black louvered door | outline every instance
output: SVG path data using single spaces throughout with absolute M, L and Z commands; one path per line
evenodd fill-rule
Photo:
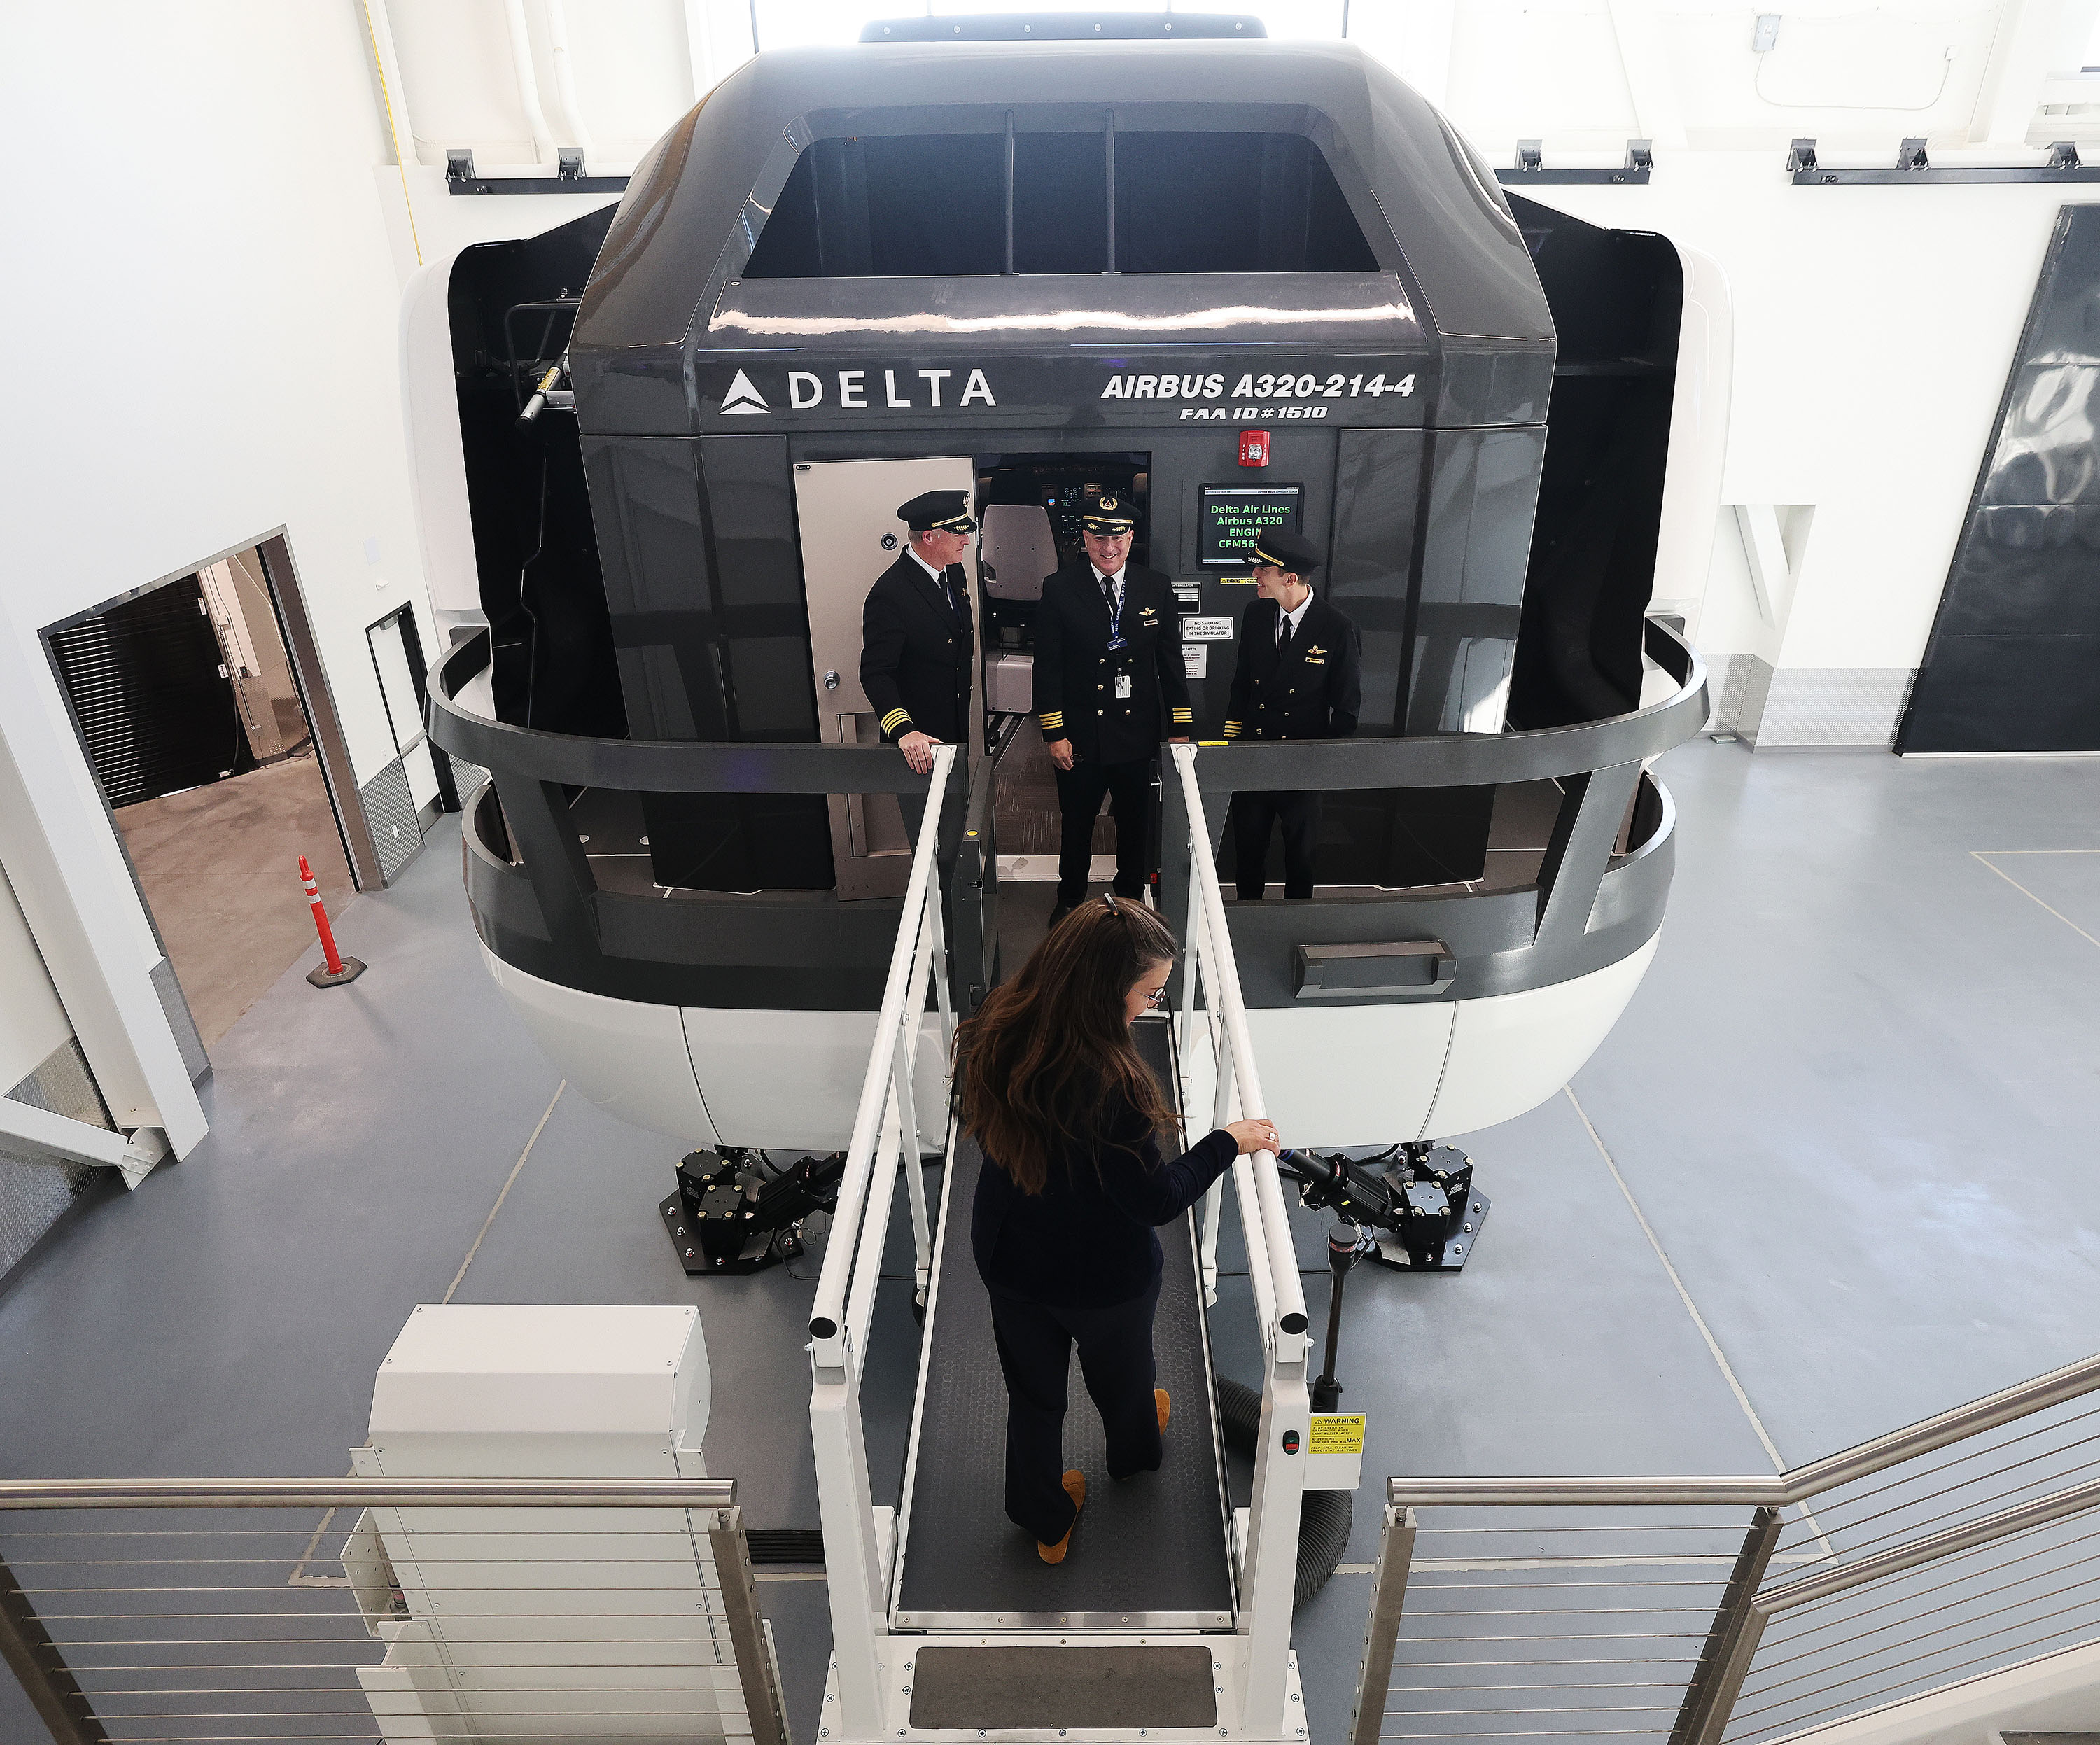
M 257 766 L 239 720 L 233 689 L 222 671 L 220 646 L 205 612 L 200 584 L 192 575 L 50 634 L 50 641 L 86 749 L 112 808 L 205 784 Z

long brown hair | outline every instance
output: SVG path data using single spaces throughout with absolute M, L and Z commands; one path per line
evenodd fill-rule
M 1157 1081 L 1134 1047 L 1124 1011 L 1127 993 L 1152 967 L 1177 956 L 1172 933 L 1156 914 L 1136 900 L 1088 900 L 1052 931 L 1015 976 L 991 991 L 977 1015 L 958 1029 L 956 1073 L 960 1122 L 1026 1194 L 1042 1192 L 1060 1139 L 1100 1144 L 1105 1141 L 1097 1123 L 1102 1106 L 1119 1098 L 1164 1135 L 1179 1125 Z

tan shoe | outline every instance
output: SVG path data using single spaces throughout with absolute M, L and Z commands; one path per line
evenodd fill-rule
M 1167 1429 L 1171 1416 L 1171 1398 L 1167 1390 L 1162 1388 L 1154 1388 L 1155 1399 L 1159 1432 L 1163 1435 Z
M 1059 1565 L 1065 1558 L 1073 1531 L 1076 1526 L 1079 1511 L 1083 1508 L 1086 1495 L 1086 1480 L 1083 1472 L 1073 1470 L 1064 1472 L 1061 1479 L 1062 1487 L 1073 1500 L 1075 1512 L 1072 1525 L 1063 1537 L 1053 1545 L 1039 1541 L 1039 1555 L 1046 1564 Z

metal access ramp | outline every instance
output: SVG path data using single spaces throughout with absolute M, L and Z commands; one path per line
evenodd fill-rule
M 955 753 L 942 747 L 935 765 L 811 1319 L 811 1419 L 834 1648 L 819 1735 L 826 1745 L 955 1738 L 959 1727 L 1012 1741 L 1158 1738 L 1302 1745 L 1307 1735 L 1290 1634 L 1309 1418 L 1307 1315 L 1275 1157 L 1241 1157 L 1231 1172 L 1263 1355 L 1262 1401 L 1251 1506 L 1232 1518 L 1223 1482 L 1206 1324 L 1223 1186 L 1206 1200 L 1201 1236 L 1188 1218 L 1162 1235 L 1167 1258 L 1157 1338 L 1162 1380 L 1176 1397 L 1165 1468 L 1115 1486 L 1097 1454 L 1072 1557 L 1052 1568 L 1003 1512 L 1004 1391 L 967 1232 L 981 1157 L 951 1132 L 938 1247 L 932 1245 L 919 1182 L 911 1059 L 930 997 L 951 1023 L 934 831 Z M 903 1498 L 906 1521 L 875 1502 L 858 1397 L 897 1182 L 913 1197 L 917 1275 L 929 1307 Z M 1264 1110 L 1199 796 L 1189 813 L 1198 897 L 1187 916 L 1191 985 L 1175 1023 L 1205 1057 L 1212 1121 Z M 1185 1085 L 1168 1021 L 1143 1022 L 1138 1039 L 1165 1086 Z M 1074 1377 L 1066 1452 L 1083 1466 L 1099 1421 Z M 949 896 L 960 910 L 971 893 L 960 881 Z
M 1186 1216 L 1159 1232 L 1166 1258 L 1155 1331 L 1159 1381 L 1174 1400 L 1162 1470 L 1115 1483 L 1106 1480 L 1101 1428 L 1073 1359 L 1065 1440 L 1067 1463 L 1088 1473 L 1089 1490 L 1068 1561 L 1054 1567 L 1042 1562 L 1031 1538 L 1005 1517 L 1003 1487 L 1006 1396 L 993 1337 L 990 1302 L 970 1252 L 970 1211 L 983 1157 L 966 1136 L 954 1144 L 946 1182 L 907 1476 L 893 1624 L 898 1631 L 1231 1630 L 1235 1618 L 1229 1521 L 1194 1223 Z M 1162 1086 L 1177 1084 L 1167 1020 L 1140 1020 L 1136 1039 Z

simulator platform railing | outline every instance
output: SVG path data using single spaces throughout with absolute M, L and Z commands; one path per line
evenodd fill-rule
M 1166 783 L 1164 842 L 1182 841 L 1199 795 L 1213 851 L 1222 839 L 1230 799 L 1237 792 L 1498 787 L 1551 783 L 1551 825 L 1538 844 L 1536 875 L 1515 881 L 1351 894 L 1323 890 L 1317 904 L 1239 904 L 1224 912 L 1238 952 L 1242 997 L 1251 1008 L 1296 1006 L 1300 994 L 1290 976 L 1297 945 L 1405 938 L 1440 943 L 1436 998 L 1458 1000 L 1511 993 L 1568 980 L 1628 956 L 1660 927 L 1672 873 L 1674 813 L 1666 792 L 1647 772 L 1647 763 L 1699 732 L 1708 716 L 1704 666 L 1690 646 L 1663 624 L 1646 623 L 1646 653 L 1678 687 L 1669 697 L 1629 714 L 1575 725 L 1491 734 L 1238 743 L 1195 757 L 1193 782 Z M 1172 852 L 1162 857 L 1162 895 L 1167 914 L 1185 912 L 1190 861 Z
M 530 973 L 585 992 L 670 1004 L 746 1003 L 710 998 L 709 981 L 752 981 L 806 1007 L 872 1009 L 877 1002 L 900 906 L 893 897 L 836 901 L 830 891 L 795 891 L 712 901 L 670 901 L 645 880 L 637 890 L 605 888 L 580 838 L 570 804 L 581 790 L 613 795 L 898 795 L 907 807 L 929 787 L 893 747 L 613 739 L 530 729 L 496 719 L 486 678 L 491 641 L 485 631 L 455 646 L 434 665 L 426 690 L 431 738 L 450 756 L 490 773 L 491 785 L 463 798 L 466 889 L 483 938 L 503 941 L 497 954 Z M 982 980 L 975 937 L 959 940 L 963 985 Z
M 1613 1736 L 1685 1745 L 1744 1745 L 1785 1737 L 2100 1637 L 2100 1357 L 2091 1358 L 1780 1474 L 1737 1477 L 1391 1478 L 1350 1745 L 1385 1740 Z
M 0 1481 L 0 1653 L 57 1745 L 152 1745 L 183 1742 L 610 1738 L 695 1745 L 706 1739 L 788 1745 L 777 1664 L 757 1597 L 748 1545 L 731 1479 L 335 1479 Z

